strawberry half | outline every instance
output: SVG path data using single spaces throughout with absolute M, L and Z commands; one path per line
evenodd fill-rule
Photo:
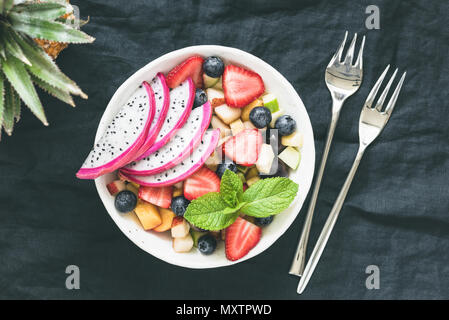
M 260 149 L 263 143 L 262 134 L 256 129 L 245 129 L 239 133 L 235 136 L 228 140 L 223 144 L 223 151 L 226 156 L 231 159 L 237 164 L 244 166 L 251 166 L 257 162 L 259 155 Z
M 166 78 L 167 84 L 171 89 L 176 87 L 189 77 L 191 77 L 194 83 L 197 88 L 201 88 L 203 83 L 203 72 L 202 67 L 204 60 L 201 56 L 196 55 L 189 58 L 184 61 L 172 69 L 168 74 Z
M 188 200 L 192 200 L 197 198 L 209 192 L 220 192 L 220 178 L 212 171 L 206 167 L 203 167 L 195 173 L 184 181 L 184 195 Z
M 138 197 L 143 200 L 163 208 L 169 208 L 171 204 L 172 196 L 172 186 L 164 187 L 153 187 L 141 186 L 139 189 Z
M 260 239 L 262 231 L 262 229 L 254 224 L 240 217 L 238 217 L 234 223 L 226 229 L 225 236 L 225 251 L 227 259 L 233 261 L 240 259 L 246 255 L 247 255 L 250 250 L 256 246 Z
M 222 84 L 226 102 L 228 106 L 241 108 L 247 105 L 263 94 L 265 90 L 264 84 L 262 78 L 257 73 L 243 68 L 232 65 L 225 66 L 225 69 L 222 78 Z

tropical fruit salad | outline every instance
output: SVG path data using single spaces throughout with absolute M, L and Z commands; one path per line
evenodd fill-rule
M 218 56 L 203 57 L 194 54 L 165 75 L 159 72 L 151 81 L 142 83 L 112 119 L 100 139 L 96 143 L 76 176 L 82 179 L 94 179 L 107 173 L 116 172 L 116 179 L 107 184 L 107 188 L 114 199 L 117 211 L 123 214 L 135 214 L 144 230 L 151 232 L 169 232 L 173 240 L 173 249 L 179 253 L 197 250 L 205 255 L 213 255 L 219 241 L 224 241 L 226 257 L 233 261 L 240 259 L 256 246 L 262 236 L 263 228 L 271 223 L 276 215 L 288 208 L 298 192 L 298 185 L 289 179 L 289 171 L 298 169 L 301 157 L 300 152 L 303 142 L 302 133 L 297 130 L 297 123 L 290 115 L 285 114 L 275 95 L 266 91 L 263 79 L 254 71 L 226 63 Z

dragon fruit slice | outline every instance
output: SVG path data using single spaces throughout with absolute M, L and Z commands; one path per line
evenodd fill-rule
M 204 163 L 210 156 L 217 146 L 220 135 L 219 129 L 206 131 L 199 145 L 194 150 L 190 156 L 179 163 L 179 164 L 172 168 L 154 175 L 144 176 L 129 175 L 120 170 L 120 175 L 125 179 L 139 184 L 145 186 L 159 187 L 172 185 L 184 180 L 201 168 Z
M 132 162 L 122 169 L 124 173 L 142 176 L 155 174 L 169 169 L 178 164 L 192 153 L 192 150 L 198 146 L 205 131 L 209 126 L 212 114 L 212 107 L 208 101 L 206 104 L 193 110 L 183 127 L 179 129 L 170 141 L 161 148 L 155 152 L 137 162 Z
M 140 160 L 155 152 L 165 145 L 169 141 L 179 128 L 183 126 L 187 119 L 192 109 L 195 95 L 195 85 L 190 77 L 177 87 L 170 91 L 170 102 L 167 114 L 164 122 L 155 142 L 144 154 L 134 160 Z
M 138 158 L 148 150 L 153 144 L 157 137 L 166 117 L 169 106 L 170 97 L 169 89 L 167 85 L 165 77 L 162 73 L 159 73 L 151 80 L 150 85 L 153 90 L 155 99 L 155 114 L 148 133 L 145 142 L 136 154 L 135 157 Z
M 108 125 L 106 130 L 101 137 L 95 144 L 76 176 L 81 179 L 94 179 L 102 175 L 116 170 L 133 160 L 137 152 L 145 141 L 149 129 L 155 113 L 155 100 L 153 91 L 149 83 L 143 82 L 143 84 L 136 90 L 128 101 L 124 104 L 116 115 Z

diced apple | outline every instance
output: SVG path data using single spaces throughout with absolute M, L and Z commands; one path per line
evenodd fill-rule
M 122 191 L 126 189 L 126 185 L 124 181 L 120 180 L 116 180 L 111 182 L 106 186 L 110 194 L 113 196 Z
M 269 174 L 272 166 L 273 162 L 275 156 L 272 148 L 271 145 L 267 144 L 262 144 L 257 162 L 256 161 L 256 166 L 258 171 L 263 174 Z
M 290 146 L 286 148 L 279 154 L 278 158 L 281 160 L 288 166 L 294 170 L 296 170 L 300 162 L 301 157 L 300 152 L 296 149 Z
M 298 148 L 299 150 L 303 145 L 303 134 L 297 131 L 295 131 L 295 132 L 287 136 L 283 136 L 281 139 L 281 144 L 285 146 L 289 146 Z
M 239 119 L 237 119 L 237 120 L 231 123 L 230 126 L 232 133 L 233 136 L 237 135 L 237 134 L 245 129 L 243 122 Z
M 139 219 L 142 225 L 145 230 L 150 230 L 158 226 L 162 223 L 162 219 L 160 214 L 158 208 L 152 204 L 144 201 L 143 200 L 139 200 L 137 205 L 134 211 Z
M 173 219 L 177 216 L 175 214 L 172 210 L 163 208 L 159 208 L 159 212 L 162 220 L 162 223 L 158 226 L 153 229 L 154 231 L 159 232 L 163 232 L 171 229 Z
M 261 179 L 260 178 L 259 176 L 255 176 L 251 178 L 246 181 L 246 183 L 249 187 Z
M 271 113 L 275 113 L 275 112 L 279 111 L 279 105 L 276 96 L 275 96 L 272 94 L 267 94 L 262 97 L 263 103 L 263 105 L 269 109 Z
M 188 252 L 192 249 L 194 242 L 191 235 L 188 233 L 183 237 L 177 237 L 173 239 L 173 248 L 175 252 L 179 253 L 183 253 Z
M 242 112 L 240 108 L 232 108 L 225 104 L 223 104 L 214 108 L 215 112 L 218 116 L 224 123 L 228 125 L 239 118 L 240 118 L 241 112 Z
M 220 80 L 219 76 L 218 78 L 213 78 L 209 76 L 205 73 L 203 73 L 203 83 L 205 88 L 209 88 L 214 86 Z
M 216 116 L 212 116 L 211 120 L 211 124 L 214 129 L 220 129 L 220 135 L 222 138 L 227 136 L 231 134 L 231 130 L 229 126 L 224 123 Z
M 186 236 L 189 233 L 190 227 L 189 223 L 182 217 L 178 216 L 172 220 L 171 231 L 171 233 L 173 238 L 182 238 Z
M 225 99 L 223 91 L 212 88 L 209 88 L 205 90 L 208 98 L 208 100 L 213 108 L 225 104 Z
M 252 122 L 248 120 L 249 121 L 245 121 L 243 122 L 245 129 L 256 129 L 256 128 L 252 123 Z
M 281 116 L 285 113 L 284 112 L 283 110 L 278 110 L 280 111 L 277 111 L 273 113 L 272 114 L 272 121 L 270 123 L 270 127 L 273 128 L 274 128 L 276 120 Z
M 211 170 L 215 172 L 218 166 L 221 162 L 218 151 L 214 151 L 211 156 L 206 160 L 205 165 Z
M 217 148 L 219 147 L 231 138 L 233 137 L 231 136 L 228 136 L 220 138 L 217 144 Z
M 263 106 L 264 104 L 262 99 L 256 99 L 248 105 L 243 108 L 241 117 L 243 121 L 249 121 L 249 115 L 252 109 L 259 106 Z

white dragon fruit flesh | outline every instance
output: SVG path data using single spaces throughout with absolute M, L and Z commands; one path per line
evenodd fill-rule
M 143 176 L 130 175 L 120 170 L 120 175 L 125 179 L 136 183 L 140 185 L 156 187 L 169 186 L 177 183 L 186 179 L 198 170 L 210 156 L 217 146 L 220 135 L 220 129 L 215 129 L 213 130 L 207 130 L 204 135 L 199 145 L 194 150 L 189 157 L 185 159 L 175 166 L 165 171 L 153 175 Z
M 107 126 L 105 131 L 101 137 L 95 144 L 76 176 L 81 179 L 94 179 L 104 174 L 115 171 L 128 163 L 134 159 L 137 152 L 145 141 L 149 129 L 155 113 L 155 101 L 153 92 L 149 84 L 144 82 L 133 94 L 129 100 L 125 103 Z
M 152 175 L 164 171 L 173 167 L 190 155 L 200 142 L 205 131 L 209 126 L 212 115 L 212 108 L 209 102 L 192 110 L 186 122 L 182 128 L 177 131 L 170 141 L 157 151 L 142 159 L 136 162 L 133 162 L 123 168 L 122 171 L 128 174 L 143 176 L 144 175 Z

